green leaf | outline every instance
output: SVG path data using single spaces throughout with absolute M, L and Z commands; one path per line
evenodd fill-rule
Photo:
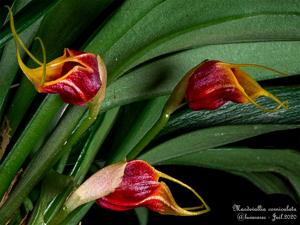
M 63 49 L 71 46 L 75 43 L 79 41 L 79 37 L 81 38 L 81 42 L 86 41 L 89 37 L 89 31 L 88 29 L 91 24 L 100 14 L 113 0 L 98 0 L 100 1 L 87 0 L 83 1 L 79 0 L 59 0 L 56 4 L 47 14 L 42 23 L 38 32 L 38 36 L 41 37 L 45 45 L 47 52 L 47 58 L 55 58 L 58 56 L 63 54 Z M 40 48 L 37 44 L 34 48 L 37 53 Z M 100 25 L 101 21 L 97 24 Z
M 159 97 L 151 100 L 147 102 L 142 102 L 142 108 L 137 109 L 137 108 L 130 105 L 127 107 L 133 111 L 137 111 L 138 114 L 134 116 L 134 121 L 131 126 L 127 128 L 126 132 L 122 132 L 123 134 L 122 138 L 119 138 L 119 141 L 116 141 L 115 146 L 111 147 L 107 159 L 106 163 L 109 164 L 115 162 L 120 161 L 126 158 L 126 156 L 130 151 L 148 131 L 158 119 L 160 115 L 160 111 L 161 111 L 167 99 L 164 95 L 163 97 Z M 119 130 L 119 124 L 125 121 L 132 120 L 132 114 L 129 110 L 129 114 L 122 116 L 119 121 L 118 126 Z M 117 138 L 114 136 L 114 141 Z
M 138 102 L 131 104 L 121 107 L 116 124 L 113 128 L 112 134 L 109 136 L 113 135 L 113 142 L 108 144 L 106 148 L 108 148 L 106 150 L 109 156 L 112 152 L 114 155 L 114 150 L 119 147 L 120 143 L 121 142 L 125 139 L 133 124 L 135 124 L 136 119 L 137 119 L 146 106 L 147 103 L 143 102 Z M 113 151 L 108 150 L 110 149 L 113 150 Z
M 128 103 L 171 93 L 176 84 L 185 74 L 185 73 L 205 59 L 209 58 L 222 60 L 227 62 L 240 63 L 253 63 L 265 65 L 286 72 L 291 75 L 300 73 L 300 59 L 297 54 L 300 50 L 300 42 L 286 42 L 267 42 L 212 45 L 185 51 L 165 57 L 144 65 L 135 69 L 116 81 L 109 86 L 103 107 L 108 108 L 120 105 L 128 104 Z M 257 69 L 250 74 L 257 80 L 264 80 L 281 76 L 268 71 Z
M 283 88 L 272 88 L 268 90 L 283 100 L 288 100 L 289 104 L 289 110 L 280 110 L 274 113 L 268 113 L 264 112 L 252 105 L 244 105 L 229 103 L 217 110 L 211 111 L 204 110 L 200 111 L 193 111 L 186 109 L 172 115 L 170 120 L 165 128 L 161 131 L 160 136 L 161 137 L 176 135 L 200 128 L 226 124 L 235 124 L 239 125 L 246 124 L 271 124 L 300 123 L 300 117 L 299 113 L 300 107 L 300 99 L 296 96 L 300 96 L 300 89 L 287 87 Z M 153 125 L 159 116 L 167 97 L 162 97 L 151 101 L 149 104 L 145 105 L 144 110 L 139 110 L 139 114 L 132 125 L 130 130 L 128 130 L 119 144 L 119 147 L 110 149 L 110 154 L 108 158 L 108 162 L 113 162 L 124 159 L 124 158 Z M 264 105 L 271 107 L 272 104 L 266 99 L 260 99 L 260 102 Z M 128 118 L 123 118 L 124 120 L 128 120 Z
M 169 122 L 162 134 L 168 134 L 179 131 L 180 133 L 204 127 L 229 124 L 300 124 L 300 98 L 298 97 L 300 94 L 300 87 L 287 87 L 269 88 L 266 89 L 282 100 L 287 100 L 289 104 L 289 109 L 287 110 L 282 109 L 272 113 L 267 113 L 262 111 L 256 107 L 248 104 L 244 105 L 229 103 L 217 110 L 211 111 L 201 110 L 203 111 L 193 111 L 186 109 L 171 117 Z M 273 107 L 273 103 L 266 99 L 262 98 L 258 101 L 265 106 L 269 107 Z
M 6 2 L 2 5 L 6 4 L 11 6 L 14 16 L 17 15 L 20 10 L 21 10 L 31 2 L 35 0 L 14 0 L 12 4 L 10 5 L 11 4 Z M 2 17 L 5 18 L 3 22 L 3 25 L 7 24 L 9 19 L 8 11 L 7 8 L 3 8 L 4 14 L 7 15 Z M 29 25 L 28 27 L 29 27 L 33 25 Z M 26 28 L 23 30 L 27 29 L 29 28 Z M 38 20 L 42 19 L 40 18 L 41 19 L 36 19 Z M 21 33 L 23 32 L 22 30 Z
M 31 160 L 30 165 L 24 172 L 22 177 L 19 181 L 13 192 L 10 195 L 10 197 L 0 210 L 0 224 L 3 223 L 9 219 L 14 211 L 19 207 L 23 200 L 25 196 L 27 196 L 37 182 L 41 180 L 43 175 L 47 172 L 60 157 L 62 154 L 61 149 L 64 145 L 72 132 L 81 118 L 82 113 L 86 110 L 82 107 L 74 107 L 70 109 L 70 113 L 66 114 L 63 118 L 58 125 L 56 129 L 41 149 L 39 153 Z M 10 183 L 10 179 L 16 172 L 15 168 L 11 169 L 4 167 L 2 163 L 1 172 L 2 182 L 0 187 L 2 192 L 4 193 Z M 37 131 L 34 129 L 30 131 Z M 49 97 L 55 97 L 54 95 Z
M 260 0 L 251 1 L 243 0 L 237 1 L 233 0 L 222 2 L 215 0 L 205 1 L 189 0 L 185 1 L 177 0 L 159 0 L 145 1 L 127 0 L 116 12 L 88 45 L 88 49 L 98 49 L 103 55 L 109 71 L 110 80 L 114 79 L 140 63 L 160 55 L 193 47 L 221 43 L 246 42 L 280 40 L 299 40 L 300 34 L 298 27 L 300 20 L 299 8 L 299 3 L 291 0 L 281 4 L 281 1 L 273 1 L 271 5 L 267 0 L 262 1 Z M 130 11 L 130 17 L 127 15 Z
M 221 146 L 248 138 L 275 131 L 299 128 L 299 125 L 280 125 L 276 124 L 272 125 L 256 125 L 236 125 L 213 127 L 194 131 L 174 138 L 160 144 L 156 146 L 138 158 L 148 161 L 153 164 L 161 164 L 165 162 L 170 161 L 174 162 L 178 158 L 183 157 L 187 157 L 193 153 L 195 154 L 201 150 L 205 151 L 209 149 Z M 193 161 L 191 161 L 191 165 L 193 165 Z M 239 161 L 241 165 L 243 161 Z
M 296 200 L 297 198 L 294 193 L 291 189 L 282 178 L 276 174 L 269 172 L 232 172 L 232 173 L 243 177 L 247 179 L 267 194 L 277 194 L 277 193 L 289 195 L 292 198 Z
M 298 201 L 300 201 L 300 182 L 298 174 L 300 170 L 300 163 L 299 165 L 300 155 L 298 151 L 286 149 L 281 150 L 279 149 L 261 149 L 239 148 L 221 148 L 211 149 L 209 148 L 203 149 L 201 145 L 194 144 L 194 145 L 190 145 L 190 149 L 193 146 L 193 152 L 186 148 L 186 153 L 178 154 L 175 153 L 169 154 L 169 157 L 160 157 L 160 155 L 146 154 L 140 158 L 150 162 L 150 163 L 162 165 L 163 164 L 171 164 L 197 166 L 230 171 L 243 172 L 275 172 L 285 177 L 292 185 L 297 195 Z M 183 146 L 177 146 L 176 150 Z M 242 128 L 238 131 L 242 132 Z M 215 139 L 216 143 L 219 139 Z M 167 151 L 163 151 L 162 155 Z
M 43 1 L 32 1 L 28 4 L 27 2 L 23 1 L 17 4 L 17 12 L 22 5 L 22 7 L 26 5 L 26 13 L 22 13 L 22 10 L 16 15 L 15 22 L 17 32 L 20 33 L 27 28 L 37 21 L 44 17 L 44 15 L 48 13 L 48 11 L 59 1 L 57 0 L 56 1 L 50 0 L 47 0 Z M 7 41 L 11 40 L 12 37 L 8 23 L 6 23 L 6 26 L 2 29 L 1 29 L 0 48 L 4 46 L 5 45 Z
M 15 14 L 31 2 L 35 0 L 15 0 L 12 5 L 12 7 L 14 14 Z
M 41 106 L 36 113 L 32 118 L 28 125 L 5 159 L 1 162 L 0 169 L 1 184 L 0 187 L 0 196 L 3 196 L 7 188 L 17 172 L 30 153 L 34 148 L 39 140 L 45 135 L 44 133 L 40 134 L 37 130 L 43 131 L 52 121 L 54 115 L 58 113 L 62 106 L 62 102 L 58 98 L 58 96 L 48 96 L 44 101 Z

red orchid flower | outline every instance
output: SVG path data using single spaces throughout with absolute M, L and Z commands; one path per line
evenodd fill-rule
M 237 103 L 251 103 L 265 111 L 275 111 L 281 107 L 287 108 L 287 102 L 282 102 L 276 97 L 264 89 L 245 72 L 240 69 L 242 67 L 258 67 L 280 73 L 280 72 L 260 65 L 250 64 L 230 64 L 215 60 L 208 60 L 197 66 L 188 73 L 188 80 L 185 97 L 189 107 L 193 110 L 199 110 L 204 109 L 213 110 L 218 108 L 227 102 L 230 101 Z M 278 103 L 278 106 L 273 109 L 269 109 L 256 102 L 256 99 L 261 96 L 265 96 L 273 100 Z
M 43 52 L 43 62 L 41 62 L 31 54 L 17 34 L 14 26 L 14 22 L 11 10 L 9 7 L 11 29 L 16 45 L 16 50 L 18 63 L 22 71 L 33 84 L 38 92 L 43 93 L 59 94 L 64 102 L 77 105 L 82 105 L 86 103 L 91 102 L 99 91 L 101 87 L 105 88 L 106 82 L 106 68 L 100 56 L 91 53 L 87 53 L 68 49 L 66 48 L 63 55 L 46 64 L 46 53 L 43 44 L 40 39 L 39 39 Z M 22 60 L 18 47 L 22 47 L 32 60 L 39 64 L 39 68 L 28 68 Z
M 146 162 L 141 160 L 133 160 L 128 162 L 113 164 L 101 170 L 92 176 L 87 180 L 71 195 L 66 204 L 66 208 L 73 209 L 84 203 L 93 200 L 97 200 L 96 203 L 105 208 L 118 211 L 123 211 L 139 207 L 146 207 L 149 209 L 164 215 L 190 216 L 199 215 L 208 212 L 209 208 L 196 191 L 187 185 L 178 180 L 158 171 Z M 164 182 L 159 182 L 159 178 L 164 178 L 170 180 L 179 184 L 193 192 L 200 201 L 202 205 L 199 207 L 187 208 L 181 208 L 175 201 L 169 188 Z
M 172 113 L 173 113 L 179 108 L 187 103 L 189 108 L 193 110 L 199 110 L 204 109 L 209 110 L 213 110 L 217 109 L 229 101 L 242 104 L 251 103 L 263 110 L 269 112 L 273 112 L 277 110 L 281 107 L 288 108 L 288 105 L 286 101 L 282 102 L 276 97 L 264 89 L 245 72 L 240 69 L 242 67 L 254 67 L 268 70 L 282 74 L 284 74 L 275 70 L 261 65 L 251 64 L 230 64 L 215 60 L 206 60 L 195 67 L 186 74 L 176 85 L 163 108 L 159 118 L 151 128 L 139 142 L 127 155 L 127 159 L 135 159 L 150 142 L 167 123 Z M 278 105 L 274 108 L 270 109 L 263 106 L 256 102 L 256 99 L 261 96 L 265 96 L 275 101 Z
M 64 49 L 64 55 L 46 64 L 45 82 L 42 82 L 43 66 L 33 69 L 28 68 L 21 60 L 19 56 L 18 59 L 19 64 L 22 70 L 28 78 L 34 85 L 37 91 L 41 93 L 48 93 L 59 94 L 64 102 L 77 105 L 82 105 L 92 100 L 99 90 L 102 84 L 100 70 L 101 59 L 94 54 L 81 52 L 68 49 Z

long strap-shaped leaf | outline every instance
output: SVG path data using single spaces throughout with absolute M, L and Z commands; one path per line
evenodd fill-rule
M 118 11 L 101 30 L 90 43 L 87 47 L 95 49 L 97 48 L 105 55 L 104 59 L 109 69 L 110 80 L 114 79 L 138 64 L 142 62 L 160 55 L 193 47 L 221 43 L 244 42 L 251 42 L 251 40 L 270 40 L 270 36 L 278 40 L 295 40 L 299 39 L 299 31 L 298 26 L 300 17 L 299 10 L 299 3 L 292 0 L 283 2 L 279 0 L 271 2 L 255 0 L 250 2 L 245 0 L 236 1 L 234 0 L 225 1 L 213 0 L 206 1 L 190 0 L 185 1 L 177 0 L 158 0 L 144 1 L 128 0 L 122 5 Z M 130 18 L 124 21 L 129 11 L 133 12 Z M 136 3 L 139 6 L 137 11 Z M 107 40 L 108 35 L 111 40 Z M 118 26 L 118 30 L 114 29 Z
M 275 131 L 291 129 L 299 128 L 300 125 L 276 125 L 269 124 L 271 125 L 235 125 L 215 127 L 198 130 L 191 132 L 185 134 L 169 140 L 155 147 L 141 156 L 140 158 L 154 164 L 160 164 L 164 162 L 189 155 L 200 151 L 221 146 L 238 141 L 248 138 L 258 136 L 258 135 Z
M 300 201 L 300 181 L 299 176 L 300 166 L 299 162 L 300 158 L 300 153 L 294 150 L 284 149 L 261 149 L 239 148 L 226 148 L 206 149 L 202 149 L 194 145 L 194 150 L 185 154 L 169 154 L 169 159 L 163 158 L 160 161 L 150 157 L 150 154 L 140 157 L 156 164 L 173 164 L 184 165 L 199 166 L 209 168 L 242 172 L 275 172 L 285 177 L 292 185 L 297 193 L 298 201 Z

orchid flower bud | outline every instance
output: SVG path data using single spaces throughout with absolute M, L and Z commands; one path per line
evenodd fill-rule
M 213 110 L 218 108 L 227 102 L 230 101 L 237 103 L 251 103 L 263 110 L 271 112 L 275 111 L 281 107 L 287 108 L 287 102 L 282 102 L 276 97 L 264 89 L 245 72 L 240 69 L 242 67 L 258 67 L 280 73 L 282 73 L 277 71 L 260 65 L 250 64 L 230 64 L 215 60 L 208 60 L 195 67 L 187 75 L 189 79 L 187 84 L 185 97 L 189 107 L 193 110 L 199 110 L 204 109 Z M 275 101 L 278 105 L 274 109 L 269 109 L 256 102 L 256 99 L 261 96 L 265 96 Z
M 199 215 L 208 212 L 210 209 L 196 191 L 187 185 L 178 180 L 158 171 L 146 162 L 141 160 L 134 160 L 128 162 L 113 164 L 101 170 L 93 175 L 80 186 L 70 197 L 65 204 L 66 208 L 73 209 L 84 203 L 93 200 L 97 200 L 96 203 L 105 208 L 118 211 L 123 211 L 133 209 L 137 207 L 146 207 L 149 209 L 164 215 L 191 216 Z M 177 183 L 191 191 L 200 200 L 201 204 L 199 207 L 187 208 L 182 208 L 176 203 L 168 186 L 163 182 L 159 182 L 159 178 L 164 178 Z
M 64 102 L 76 105 L 82 105 L 92 101 L 102 87 L 106 85 L 106 69 L 104 64 L 100 57 L 100 56 L 94 54 L 71 50 L 66 48 L 63 55 L 46 64 L 46 53 L 42 41 L 39 39 L 43 52 L 43 62 L 41 62 L 31 54 L 17 34 L 14 26 L 14 22 L 11 10 L 8 6 L 10 17 L 10 23 L 11 29 L 16 45 L 17 61 L 22 71 L 33 84 L 36 90 L 41 93 L 59 94 Z M 23 48 L 33 61 L 34 61 L 40 66 L 37 68 L 31 68 L 27 67 L 20 56 L 19 47 Z

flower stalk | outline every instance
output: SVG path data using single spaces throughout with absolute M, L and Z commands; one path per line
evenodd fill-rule
M 245 72 L 239 69 L 243 67 L 252 67 L 266 70 L 285 75 L 284 73 L 262 65 L 252 64 L 230 64 L 215 60 L 206 60 L 201 63 L 186 73 L 186 75 L 181 79 L 173 90 L 165 105 L 159 118 L 153 126 L 127 155 L 126 159 L 131 160 L 136 158 L 141 152 L 154 138 L 163 128 L 167 123 L 172 113 L 182 106 L 188 103 L 188 107 L 193 110 L 214 110 L 220 107 L 229 101 L 242 104 L 250 103 L 264 111 L 269 112 L 274 112 L 282 107 L 287 109 L 288 105 L 286 101 L 281 101 L 275 96 L 265 90 Z M 256 99 L 261 96 L 265 96 L 273 100 L 277 103 L 277 106 L 271 109 L 265 107 L 256 102 Z

